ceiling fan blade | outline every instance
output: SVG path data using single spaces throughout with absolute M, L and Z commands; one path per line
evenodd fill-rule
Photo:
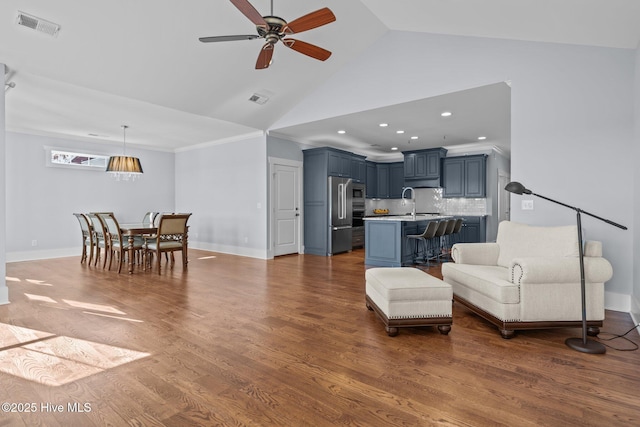
M 302 41 L 294 39 L 288 38 L 281 41 L 288 47 L 298 52 L 319 60 L 324 61 L 330 57 L 332 53 L 329 51 L 315 45 Z
M 288 24 L 283 28 L 283 32 L 290 34 L 303 32 L 332 22 L 336 20 L 336 17 L 330 9 L 325 7 L 296 19 Z
M 265 69 L 269 67 L 273 55 L 274 49 L 274 45 L 270 43 L 265 43 L 261 50 L 256 63 L 256 69 Z
M 230 0 L 233 5 L 238 9 L 250 20 L 257 26 L 265 27 L 263 28 L 267 29 L 268 25 L 264 19 L 256 9 L 246 0 Z
M 253 35 L 236 35 L 220 36 L 202 37 L 198 39 L 203 43 L 216 42 L 234 41 L 239 40 L 251 40 L 261 37 L 255 34 Z

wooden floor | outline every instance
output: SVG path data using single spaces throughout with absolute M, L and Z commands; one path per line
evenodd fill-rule
M 188 272 L 179 265 L 161 274 L 137 271 L 133 276 L 80 265 L 79 257 L 7 264 L 10 305 L 0 306 L 0 401 L 4 402 L 0 426 L 124 426 L 315 426 L 623 426 L 640 425 L 640 351 L 625 352 L 609 349 L 605 355 L 586 355 L 567 348 L 564 339 L 581 334 L 579 329 L 519 332 L 513 340 L 503 340 L 496 328 L 454 303 L 453 328 L 447 337 L 433 328 L 402 329 L 397 337 L 388 337 L 380 321 L 365 307 L 363 250 L 333 257 L 287 256 L 267 261 L 191 250 Z M 608 311 L 602 331 L 620 333 L 633 327 L 629 314 Z M 630 347 L 619 340 L 608 344 Z M 635 330 L 630 339 L 640 342 Z

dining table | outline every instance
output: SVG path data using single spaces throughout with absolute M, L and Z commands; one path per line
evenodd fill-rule
M 134 253 L 134 241 L 136 236 L 151 236 L 156 234 L 158 230 L 158 227 L 148 223 L 131 223 L 129 224 L 119 224 L 122 236 L 128 239 L 129 274 L 133 274 L 134 268 L 134 262 L 135 258 Z

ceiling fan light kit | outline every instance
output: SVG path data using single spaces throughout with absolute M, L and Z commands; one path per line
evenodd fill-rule
M 265 43 L 260 50 L 255 69 L 265 69 L 270 66 L 275 46 L 279 40 L 289 48 L 317 60 L 324 61 L 331 56 L 331 52 L 327 50 L 309 43 L 286 37 L 290 35 L 306 31 L 334 22 L 336 18 L 332 11 L 326 7 L 303 16 L 289 23 L 282 18 L 273 15 L 273 0 L 271 4 L 271 15 L 263 16 L 246 0 L 230 0 L 233 5 L 251 21 L 256 25 L 257 35 L 238 35 L 203 37 L 198 39 L 204 43 L 243 40 L 250 40 L 258 38 L 264 39 Z

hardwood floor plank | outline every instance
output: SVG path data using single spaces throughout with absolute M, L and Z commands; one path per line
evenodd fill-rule
M 449 335 L 441 335 L 436 328 L 402 328 L 397 337 L 389 337 L 378 317 L 365 306 L 363 250 L 329 257 L 296 255 L 260 260 L 190 249 L 189 269 L 164 269 L 160 275 L 138 269 L 132 276 L 79 264 L 77 257 L 6 264 L 11 304 L 0 307 L 0 400 L 8 402 L 90 403 L 90 413 L 3 413 L 0 425 L 12 425 L 253 426 L 501 426 L 623 426 L 640 424 L 640 352 L 607 351 L 606 355 L 587 355 L 568 349 L 563 340 L 581 334 L 578 329 L 523 331 L 511 340 L 503 340 L 496 328 L 458 304 L 453 305 L 453 326 Z M 629 314 L 607 311 L 603 331 L 621 333 L 633 327 Z M 439 266 L 424 270 L 441 278 Z M 640 343 L 637 331 L 630 332 L 629 338 Z M 607 344 L 625 345 L 619 339 Z

